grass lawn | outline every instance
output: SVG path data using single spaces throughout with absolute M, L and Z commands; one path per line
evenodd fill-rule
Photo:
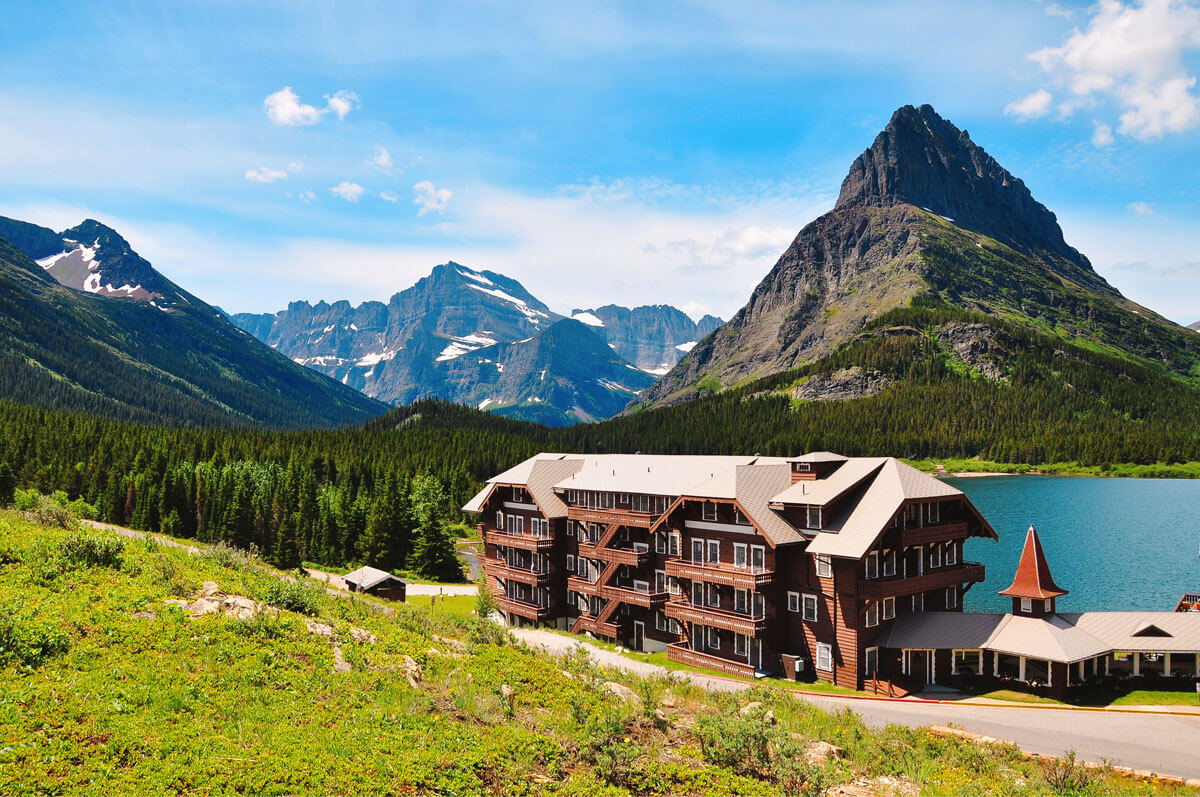
M 1124 693 L 1086 694 L 1065 703 L 1051 698 L 1029 694 L 1013 690 L 997 690 L 984 693 L 975 696 L 1014 702 L 1056 705 L 1073 705 L 1093 707 L 1174 705 L 1197 706 L 1199 702 L 1195 691 L 1132 690 Z
M 472 595 L 452 596 L 437 596 L 415 595 L 405 599 L 408 605 L 431 610 L 433 614 L 464 618 L 473 617 L 476 604 L 476 596 Z M 433 597 L 437 597 L 436 603 L 431 604 Z
M 1025 693 L 1019 691 L 1004 689 L 987 692 L 972 696 L 1012 702 L 1038 704 L 1062 705 L 1061 702 L 1051 698 Z

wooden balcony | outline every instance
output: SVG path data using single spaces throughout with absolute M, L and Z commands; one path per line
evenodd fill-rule
M 586 508 L 575 505 L 568 505 L 568 520 L 601 523 L 605 525 L 616 523 L 626 526 L 649 528 L 657 519 L 659 515 L 651 513 L 635 512 L 625 509 L 608 509 Z
M 543 586 L 549 583 L 551 576 L 550 572 L 532 571 L 528 568 L 514 567 L 495 559 L 483 559 L 482 565 L 486 573 L 490 576 L 506 580 L 513 580 L 532 585 Z
M 755 667 L 744 661 L 724 658 L 720 656 L 692 650 L 683 642 L 667 644 L 668 659 L 686 664 L 705 668 L 740 676 L 755 676 Z
M 553 615 L 550 607 L 540 606 L 500 595 L 495 595 L 495 602 L 501 611 L 523 617 L 540 622 L 548 619 Z
M 650 556 L 649 551 L 638 551 L 631 548 L 597 547 L 589 543 L 579 542 L 577 556 L 638 567 L 645 566 Z
M 708 607 L 695 606 L 679 597 L 666 601 L 665 608 L 665 616 L 684 622 L 694 623 L 749 636 L 758 637 L 763 635 L 770 621 L 766 616 L 755 618 L 748 614 Z
M 857 587 L 860 597 L 878 599 L 908 595 L 961 584 L 982 582 L 986 576 L 983 564 L 964 562 L 959 565 L 933 570 L 922 575 L 905 578 L 899 577 L 870 580 L 859 580 Z
M 631 586 L 619 585 L 606 585 L 600 587 L 598 593 L 606 599 L 650 609 L 658 609 L 664 606 L 669 595 L 665 592 L 654 592 L 637 590 Z
M 581 576 L 575 575 L 570 575 L 567 579 L 567 589 L 572 590 L 587 595 L 600 595 L 600 585 L 589 581 Z
M 483 539 L 487 543 L 501 546 L 514 547 L 524 550 L 540 552 L 550 551 L 554 546 L 555 542 L 554 537 L 538 537 L 528 534 L 514 534 L 493 530 L 485 530 Z
M 924 545 L 929 543 L 963 539 L 968 538 L 968 528 L 966 522 L 953 522 L 914 528 L 909 528 L 901 530 L 901 545 L 906 547 Z
M 612 639 L 616 639 L 619 635 L 620 628 L 618 623 L 612 622 L 601 622 L 594 616 L 590 614 L 580 614 L 571 626 L 570 630 L 575 633 L 590 632 L 597 635 Z
M 720 565 L 695 564 L 684 560 L 670 559 L 665 564 L 666 575 L 678 578 L 712 583 L 753 590 L 761 589 L 771 584 L 775 575 L 773 571 L 765 570 L 756 572 L 748 568 L 736 568 L 732 564 Z

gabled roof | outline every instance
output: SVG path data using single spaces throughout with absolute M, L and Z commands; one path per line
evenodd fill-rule
M 1067 594 L 1067 590 L 1060 589 L 1054 582 L 1035 528 L 1031 523 L 1028 530 L 1023 549 L 1012 585 L 998 594 L 1019 598 L 1042 599 L 1051 598 Z
M 786 488 L 774 497 L 773 502 L 801 506 L 824 506 L 834 501 L 846 493 L 883 466 L 887 459 L 882 457 L 849 459 L 835 471 L 824 478 L 800 481 Z
M 817 451 L 808 453 L 795 457 L 789 458 L 789 462 L 829 463 L 832 462 L 844 462 L 848 460 L 846 456 L 832 452 L 824 451 Z
M 773 546 L 800 542 L 805 538 L 769 506 L 773 496 L 777 494 L 782 486 L 789 484 L 791 479 L 790 466 L 786 463 L 760 465 L 756 464 L 736 467 L 736 502 L 749 519 L 758 527 Z
M 1112 650 L 1121 651 L 1195 652 L 1200 651 L 1200 613 L 1188 612 L 1087 612 L 1060 615 L 1065 619 L 1108 644 Z M 1148 635 L 1143 632 L 1155 627 L 1168 636 Z
M 585 464 L 586 457 L 579 455 L 548 453 L 540 453 L 489 479 L 487 485 L 462 507 L 462 512 L 477 513 L 481 511 L 497 485 L 517 485 L 527 487 L 543 514 L 550 518 L 566 516 L 566 505 L 554 494 L 553 486 L 556 482 L 566 478 Z
M 639 455 L 612 454 L 586 457 L 585 465 L 574 474 L 556 484 L 557 488 L 607 492 L 647 494 L 674 497 L 685 494 L 702 484 L 716 479 L 719 475 L 730 473 L 736 466 L 769 461 L 773 458 L 747 456 Z M 773 459 L 778 463 L 785 460 Z
M 368 590 L 390 580 L 402 583 L 407 583 L 390 573 L 370 566 L 364 566 L 342 577 L 343 582 L 354 584 L 361 590 Z

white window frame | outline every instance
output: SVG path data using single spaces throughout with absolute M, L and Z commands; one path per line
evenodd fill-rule
M 503 548 L 497 547 L 495 551 L 497 559 L 502 561 L 506 560 L 505 552 Z
M 719 649 L 721 645 L 720 638 L 720 630 L 714 627 L 707 627 L 706 640 L 706 646 L 710 649 Z
M 691 603 L 696 607 L 702 607 L 705 605 L 704 596 L 704 587 L 703 582 L 697 581 L 691 581 Z
M 668 536 L 668 548 L 667 555 L 677 557 L 681 556 L 681 536 L 679 532 L 670 532 Z
M 896 576 L 896 549 L 885 549 L 882 558 L 882 574 L 884 578 Z
M 716 521 L 718 516 L 716 503 L 711 501 L 705 501 L 702 505 L 702 520 L 707 521 Z
M 879 622 L 879 604 L 875 601 L 868 601 L 865 614 L 865 627 L 870 628 L 878 626 Z
M 624 505 L 630 505 L 630 497 L 628 493 L 620 493 L 619 496 L 618 503 Z
M 823 578 L 828 578 L 832 577 L 832 560 L 830 556 L 826 554 L 815 554 L 816 570 L 816 576 Z
M 749 566 L 749 546 L 745 543 L 733 543 L 733 564 L 736 569 L 746 570 Z
M 888 597 L 883 599 L 882 604 L 882 620 L 893 620 L 896 614 L 895 609 L 895 597 Z
M 864 677 L 878 674 L 879 668 L 879 649 L 876 645 L 865 649 L 864 654 Z
M 496 511 L 496 529 L 501 532 L 505 532 L 506 528 L 505 521 L 505 514 L 501 511 Z
M 794 613 L 799 613 L 801 609 L 800 593 L 795 591 L 788 591 L 786 597 L 788 611 Z
M 940 518 L 940 502 L 930 502 L 927 506 L 927 525 L 937 525 L 941 523 Z
M 947 544 L 944 560 L 945 565 L 957 565 L 957 544 L 952 541 Z
M 794 462 L 796 472 L 802 472 L 806 473 L 812 471 L 811 463 L 807 462 Z
M 748 638 L 745 634 L 735 633 L 734 636 L 734 654 L 738 656 L 748 656 L 749 654 Z
M 575 557 L 569 553 L 566 557 L 566 568 L 567 572 L 574 572 L 575 562 Z
M 816 660 L 815 665 L 818 670 L 826 672 L 831 672 L 833 668 L 832 657 L 832 646 L 828 643 L 816 642 Z
M 938 568 L 942 566 L 942 546 L 938 544 L 933 544 L 930 556 L 930 568 Z
M 879 578 L 879 555 L 878 551 L 871 551 L 866 556 L 864 564 L 864 574 L 866 579 L 870 580 Z
M 667 618 L 663 612 L 655 612 L 655 627 L 657 631 L 663 632 L 667 631 L 669 624 Z
M 706 563 L 712 565 L 719 565 L 721 560 L 720 555 L 720 539 L 710 539 L 706 541 L 705 552 Z
M 707 545 L 705 540 L 701 538 L 691 538 L 690 545 L 691 563 L 697 565 L 703 565 Z M 699 557 L 697 557 L 697 546 L 699 546 Z
M 915 612 L 924 612 L 924 592 L 918 592 L 913 595 L 913 605 L 912 610 Z
M 741 510 L 741 509 L 735 506 L 734 509 L 734 523 L 737 525 L 752 525 L 749 519 Z
M 679 595 L 681 591 L 679 579 L 674 576 L 668 576 L 668 591 L 671 596 Z
M 1032 613 L 1032 600 L 1029 598 L 1021 598 L 1021 611 L 1027 613 Z
M 575 489 L 571 489 L 567 491 L 567 501 L 569 504 L 573 504 L 577 503 L 577 494 Z
M 755 573 L 766 572 L 766 550 L 764 545 L 750 545 L 750 570 Z M 762 566 L 754 566 L 754 562 L 756 554 L 761 555 Z
M 819 622 L 819 602 L 817 594 L 804 594 L 802 597 L 802 619 L 806 622 Z
M 957 608 L 958 602 L 957 587 L 952 585 L 946 588 L 946 608 L 950 609 Z
M 806 527 L 809 529 L 822 529 L 822 511 L 821 507 L 809 506 L 806 513 Z
M 748 590 L 741 588 L 735 588 L 734 595 L 734 611 L 742 613 L 748 613 L 750 608 L 750 598 Z
M 705 606 L 712 608 L 721 608 L 720 592 L 717 584 L 705 583 Z
M 1046 598 L 1044 602 L 1044 612 L 1050 612 L 1052 608 L 1052 598 Z
M 611 492 L 604 492 L 600 494 L 600 509 L 613 509 L 615 506 L 615 495 Z

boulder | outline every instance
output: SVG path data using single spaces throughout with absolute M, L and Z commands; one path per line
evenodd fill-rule
M 219 593 L 219 587 L 214 581 L 205 581 L 202 585 L 198 597 L 207 598 Z
M 356 642 L 374 644 L 378 641 L 378 638 L 372 633 L 364 629 L 353 627 L 351 629 L 351 638 Z
M 337 673 L 351 673 L 353 669 L 350 663 L 346 661 L 340 648 L 334 645 L 334 663 L 333 670 Z
M 810 763 L 815 764 L 823 764 L 830 760 L 836 760 L 842 758 L 844 754 L 844 749 L 824 741 L 818 740 L 809 744 L 805 751 L 805 756 Z
M 634 691 L 625 685 L 615 682 L 609 681 L 604 683 L 604 688 L 610 693 L 627 702 L 640 702 L 640 700 Z

